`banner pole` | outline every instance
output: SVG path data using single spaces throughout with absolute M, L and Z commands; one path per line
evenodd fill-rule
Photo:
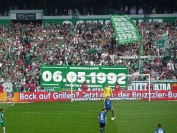
M 144 35 L 143 31 L 144 32 L 143 28 L 144 30 L 144 24 L 143 22 L 142 29 L 141 38 L 139 47 L 138 56 L 138 65 L 139 73 L 141 73 L 141 63 L 140 58 L 141 60 L 140 56 L 142 55 L 143 47 L 144 43 L 143 45 L 143 35 L 144 37 L 143 33 Z
M 159 42 L 158 44 L 158 59 L 159 57 Z
M 149 81 L 148 85 L 149 84 L 148 88 L 149 98 L 149 103 L 151 101 L 151 97 L 150 88 L 150 73 L 148 76 L 149 80 L 148 83 Z
M 177 61 L 176 56 L 176 40 L 174 43 L 174 58 L 173 56 L 174 60 L 173 58 L 174 66 L 174 71 L 175 75 L 177 72 L 176 68 L 177 70 L 176 65 L 176 59 Z
M 73 102 L 73 84 L 72 80 L 73 76 L 71 76 L 71 102 Z

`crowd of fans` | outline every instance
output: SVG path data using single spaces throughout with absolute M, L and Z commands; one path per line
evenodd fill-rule
M 114 31 L 111 22 L 102 24 L 100 23 L 86 23 L 71 25 L 73 24 L 64 24 L 46 23 L 33 25 L 33 23 L 27 24 L 22 24 L 20 23 L 4 25 L 0 27 L 0 82 L 8 80 L 16 82 L 16 85 L 21 87 L 27 84 L 34 84 L 38 92 L 40 89 L 40 82 L 39 78 L 40 70 L 40 65 L 44 64 L 57 65 L 86 66 L 129 66 L 129 73 L 135 75 L 134 80 L 138 80 L 136 76 L 140 73 L 151 73 L 151 79 L 158 80 L 173 79 L 177 79 L 177 74 L 174 73 L 173 58 L 165 65 L 163 64 L 161 59 L 158 55 L 157 49 L 155 45 L 155 42 L 159 37 L 168 32 L 169 39 L 167 45 L 171 52 L 171 55 L 174 55 L 174 47 L 177 37 L 177 21 L 170 23 L 166 21 L 160 23 L 147 21 L 145 22 L 137 23 L 140 34 L 144 36 L 143 43 L 144 41 L 143 56 L 150 56 L 147 58 L 141 59 L 141 72 L 138 68 L 138 59 L 120 58 L 123 57 L 128 57 L 138 55 L 138 53 L 140 42 L 122 45 L 118 45 L 118 40 L 114 36 Z M 159 51 L 160 56 L 164 56 L 164 51 Z
M 11 10 L 36 10 L 40 9 L 44 10 L 44 15 L 49 16 L 55 16 L 72 15 L 76 14 L 78 12 L 79 15 L 107 15 L 117 13 L 132 14 L 130 15 L 139 14 L 176 14 L 177 12 L 176 7 L 174 3 L 174 1 L 170 1 L 162 2 L 164 1 L 159 2 L 155 2 L 155 0 L 153 3 L 149 2 L 147 3 L 140 0 L 142 2 L 134 3 L 130 2 L 126 4 L 127 3 L 116 3 L 111 6 L 102 1 L 101 3 L 98 2 L 94 4 L 88 3 L 82 4 L 76 3 L 78 4 L 68 4 L 64 4 L 64 5 L 59 2 L 55 1 L 49 1 L 45 4 L 41 1 L 35 1 L 33 0 L 29 2 L 27 0 L 26 2 L 12 1 L 9 3 L 5 3 L 2 0 L 0 3 L 0 16 L 8 16 L 8 11 Z

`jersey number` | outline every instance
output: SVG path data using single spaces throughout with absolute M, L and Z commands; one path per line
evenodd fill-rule
M 159 130 L 158 133 L 164 133 L 163 130 Z
M 100 120 L 104 120 L 103 114 L 101 114 L 100 119 Z

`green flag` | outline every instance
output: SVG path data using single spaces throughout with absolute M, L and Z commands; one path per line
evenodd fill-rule
M 163 56 L 162 63 L 164 67 L 165 65 L 165 68 L 168 62 L 169 62 L 171 58 L 171 54 L 170 50 L 166 48 L 165 51 L 164 58 Z
M 163 35 L 157 40 L 156 40 L 155 44 L 157 49 L 160 50 L 165 51 L 166 49 L 166 45 L 168 37 L 168 34 L 167 33 Z
M 176 43 L 175 41 L 174 48 L 174 55 L 173 59 L 174 63 L 174 72 L 176 75 L 177 71 L 176 64 L 177 60 L 176 53 Z
M 137 55 L 138 53 L 138 67 L 140 74 L 142 70 L 141 69 L 142 65 L 141 67 L 141 63 L 140 59 L 142 59 L 140 57 L 143 53 L 143 49 L 144 43 L 143 42 L 143 38 L 141 38 L 141 40 L 138 52 Z
M 167 58 L 171 57 L 171 53 L 169 49 L 167 48 L 166 47 L 164 57 L 169 57 Z
M 96 54 L 97 52 L 97 50 L 95 49 L 89 49 L 88 52 L 90 54 Z
M 116 34 L 116 36 L 118 40 L 119 44 L 133 43 L 139 41 L 140 39 L 140 35 L 138 30 L 135 24 L 131 18 L 129 16 L 125 15 L 110 15 L 114 30 Z

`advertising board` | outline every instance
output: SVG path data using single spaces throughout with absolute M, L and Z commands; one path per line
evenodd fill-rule
M 17 13 L 16 15 L 16 19 L 19 20 L 25 20 L 26 18 L 26 14 L 24 13 Z
M 83 92 L 81 91 L 74 91 L 71 95 L 71 91 L 64 91 L 62 92 L 25 92 L 19 93 L 21 92 L 7 93 L 0 93 L 0 100 L 4 102 L 46 102 L 65 101 L 70 101 L 72 97 L 75 101 L 100 100 L 102 100 L 104 96 L 103 91 L 87 91 L 84 96 L 84 99 L 83 96 Z M 134 90 L 136 91 L 125 90 L 122 90 L 118 91 L 113 91 L 113 93 L 111 97 L 112 100 L 148 100 L 149 96 L 148 91 L 140 91 Z M 163 90 L 159 91 L 151 91 L 151 100 L 177 100 L 177 91 L 166 91 Z
M 27 13 L 26 16 L 27 14 L 27 19 L 30 20 L 35 20 L 36 18 L 36 13 Z

